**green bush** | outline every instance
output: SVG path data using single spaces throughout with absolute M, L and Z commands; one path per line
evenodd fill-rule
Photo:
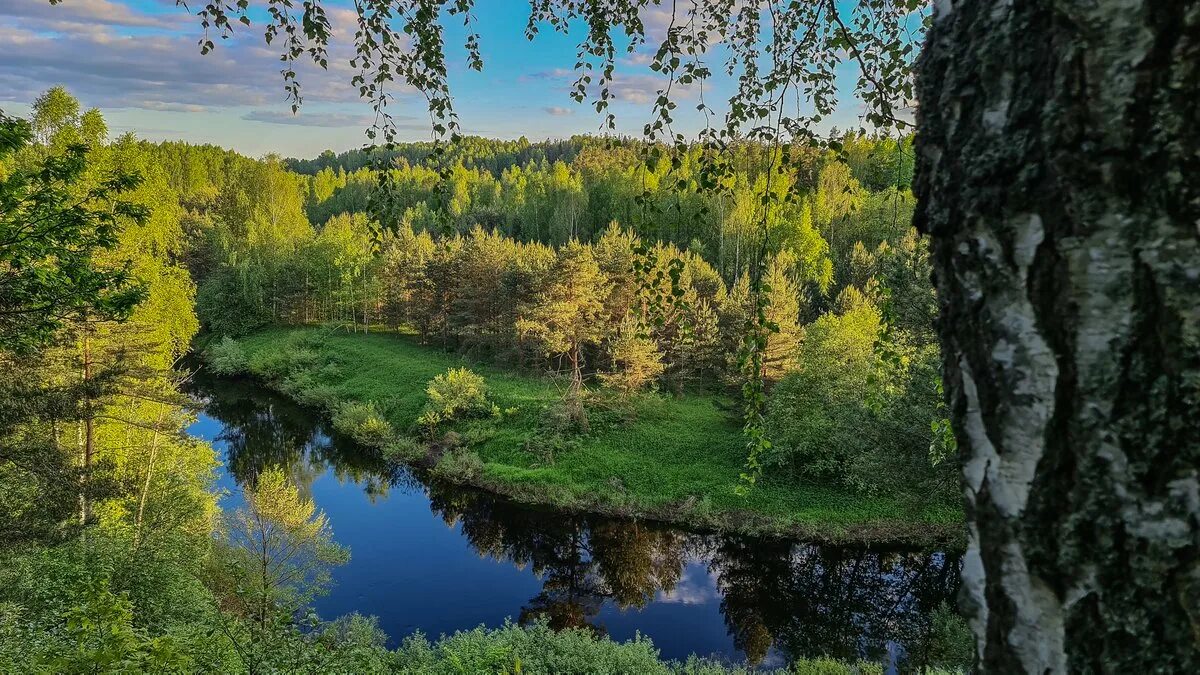
M 249 360 L 249 370 L 254 374 L 272 383 L 277 383 L 281 382 L 294 373 L 317 366 L 320 359 L 319 353 L 310 349 L 290 344 L 277 351 L 255 353 Z
M 434 475 L 449 481 L 461 483 L 473 481 L 483 473 L 484 464 L 479 455 L 469 449 L 456 448 L 444 453 L 433 468 Z
M 338 407 L 332 417 L 333 426 L 336 431 L 348 436 L 361 445 L 373 448 L 384 448 L 395 440 L 395 435 L 389 422 L 383 418 L 373 403 L 346 402 Z
M 944 602 L 933 612 L 929 657 L 931 663 L 942 668 L 957 669 L 968 671 L 974 663 L 975 651 L 975 640 L 967 621 Z
M 432 432 L 439 424 L 468 417 L 499 416 L 500 412 L 498 407 L 488 402 L 488 389 L 485 379 L 464 367 L 450 370 L 443 374 L 439 374 L 428 383 L 427 390 L 428 400 L 418 420 L 419 424 L 427 428 Z
M 248 367 L 247 357 L 241 345 L 235 340 L 227 336 L 218 342 L 211 345 L 205 353 L 205 359 L 211 370 L 218 375 L 229 376 L 246 372 Z
M 414 462 L 425 456 L 425 448 L 417 441 L 411 438 L 405 436 L 394 439 L 383 448 L 383 453 L 386 458 L 392 461 L 399 462 Z
M 879 312 L 863 300 L 849 306 L 843 314 L 825 314 L 808 326 L 806 339 L 799 352 L 799 368 L 785 376 L 772 391 L 767 406 L 767 434 L 773 445 L 764 458 L 766 465 L 789 474 L 838 481 L 865 495 L 895 497 L 913 507 L 931 503 L 953 506 L 960 500 L 954 462 L 931 460 L 932 422 L 938 419 L 939 354 L 936 345 L 917 346 L 884 333 Z
M 872 447 L 872 410 L 863 402 L 872 386 L 876 360 L 874 346 L 881 329 L 881 317 L 871 305 L 861 305 L 840 316 L 832 313 L 823 315 L 807 327 L 805 340 L 799 352 L 799 368 L 785 376 L 772 391 L 768 405 L 767 430 L 773 446 L 764 458 L 768 465 L 810 477 L 843 479 L 848 460 Z
M 434 675 L 468 673 L 522 673 L 527 675 L 561 673 L 588 673 L 598 675 L 623 673 L 664 674 L 672 670 L 658 659 L 658 653 L 649 640 L 642 638 L 619 644 L 607 638 L 596 638 L 588 631 L 577 629 L 555 632 L 542 623 L 523 628 L 507 623 L 503 628 L 492 630 L 482 628 L 459 632 L 432 643 L 419 634 L 406 639 L 396 653 L 401 672 Z

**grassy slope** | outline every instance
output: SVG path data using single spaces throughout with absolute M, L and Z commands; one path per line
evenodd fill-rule
M 778 532 L 832 541 L 901 541 L 931 543 L 959 538 L 961 515 L 949 508 L 928 508 L 917 512 L 890 498 L 868 498 L 837 487 L 764 480 L 744 498 L 734 493 L 745 457 L 739 424 L 710 397 L 690 396 L 676 399 L 646 395 L 635 403 L 636 421 L 630 424 L 595 415 L 592 431 L 580 448 L 559 454 L 550 465 L 523 449 L 525 440 L 536 430 L 542 409 L 559 397 L 555 384 L 549 380 L 464 361 L 461 357 L 419 345 L 406 335 L 333 333 L 314 328 L 270 329 L 241 341 L 252 365 L 267 354 L 284 350 L 308 333 L 319 331 L 326 337 L 320 349 L 339 366 L 319 381 L 332 388 L 338 400 L 374 401 L 397 430 L 410 430 L 425 402 L 425 383 L 448 368 L 466 365 L 487 378 L 492 395 L 502 409 L 517 408 L 500 420 L 473 422 L 460 430 L 486 464 L 482 477 L 472 482 L 521 500 L 600 512 L 649 517 L 731 530 Z

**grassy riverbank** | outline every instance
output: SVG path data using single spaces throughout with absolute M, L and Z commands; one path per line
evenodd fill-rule
M 239 340 L 249 374 L 303 403 L 334 410 L 348 402 L 370 402 L 399 434 L 412 433 L 425 402 L 427 381 L 446 370 L 465 365 L 485 377 L 493 400 L 503 412 L 500 417 L 462 422 L 452 428 L 463 449 L 442 457 L 436 468 L 444 476 L 501 493 L 521 501 L 596 512 L 656 519 L 724 530 L 777 533 L 829 541 L 939 543 L 959 539 L 961 515 L 952 508 L 915 505 L 886 497 L 866 497 L 837 486 L 763 480 L 745 497 L 735 493 L 745 456 L 739 424 L 726 403 L 709 396 L 664 397 L 647 395 L 619 405 L 598 404 L 592 408 L 590 433 L 548 452 L 538 449 L 546 410 L 561 398 L 559 386 L 552 380 L 473 363 L 394 334 L 350 334 L 315 328 L 271 329 Z

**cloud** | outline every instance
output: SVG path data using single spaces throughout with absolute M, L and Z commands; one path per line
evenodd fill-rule
M 682 604 L 686 605 L 707 604 L 720 599 L 720 593 L 717 586 L 717 576 L 705 569 L 703 565 L 689 565 L 685 570 L 683 577 L 671 591 L 661 591 L 657 593 L 656 601 L 671 604 Z
M 551 116 L 568 116 L 573 115 L 575 111 L 573 109 L 559 106 L 549 106 L 542 109 Z
M 43 0 L 0 0 L 0 16 L 14 16 L 16 21 L 0 20 L 0 100 L 27 102 L 51 86 L 62 84 L 89 106 L 192 112 L 238 106 L 278 106 L 280 111 L 290 111 L 283 86 L 278 49 L 264 45 L 259 23 L 248 29 L 237 24 L 237 32 L 227 40 L 216 39 L 216 50 L 201 56 L 197 42 L 201 31 L 196 19 L 179 9 L 179 17 L 149 14 L 117 0 L 72 0 L 53 7 Z M 332 7 L 327 11 L 334 35 L 331 40 L 327 71 L 301 59 L 295 66 L 304 103 L 351 103 L 367 108 L 356 87 L 351 86 L 355 12 Z M 397 83 L 389 91 L 402 95 L 407 91 Z
M 550 70 L 540 71 L 528 74 L 526 77 L 539 80 L 557 80 L 569 78 L 575 79 L 576 75 L 575 71 L 564 68 L 555 68 Z
M 360 115 L 340 113 L 309 112 L 302 108 L 297 114 L 293 115 L 290 110 L 274 109 L 266 109 L 254 110 L 243 115 L 240 119 L 263 123 L 317 127 L 367 127 L 372 123 L 373 117 L 369 115 Z
M 22 25 L 53 29 L 77 29 L 88 26 L 116 26 L 134 28 L 153 28 L 174 30 L 183 28 L 189 19 L 188 13 L 178 9 L 170 14 L 151 14 L 124 4 L 101 0 L 72 0 L 55 6 L 44 0 L 5 0 L 0 6 L 0 16 L 15 17 Z
M 648 51 L 638 50 L 620 59 L 621 62 L 627 65 L 638 66 L 648 66 L 653 62 L 654 54 L 652 51 Z
M 156 101 L 143 101 L 140 105 L 136 106 L 142 109 L 169 112 L 200 113 L 209 112 L 210 108 L 204 105 L 172 103 L 167 103 Z
M 660 91 L 666 87 L 667 79 L 662 76 L 643 74 L 625 74 L 617 71 L 609 85 L 610 92 L 616 100 L 641 105 L 649 104 L 657 99 Z M 535 79 L 556 82 L 558 87 L 566 92 L 577 76 L 574 71 L 560 68 L 532 73 L 526 76 Z M 677 101 L 694 97 L 697 91 L 695 87 L 681 85 L 677 82 L 672 89 L 672 98 Z M 599 96 L 594 82 L 589 91 L 589 95 L 593 97 Z

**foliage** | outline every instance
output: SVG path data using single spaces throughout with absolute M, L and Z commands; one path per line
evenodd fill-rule
M 894 536 L 916 522 L 924 534 L 935 538 L 953 533 L 961 517 L 955 503 L 905 510 L 905 491 L 862 494 L 845 485 L 798 483 L 785 475 L 769 473 L 745 498 L 733 494 L 744 457 L 739 426 L 728 416 L 729 400 L 690 393 L 675 398 L 635 397 L 628 402 L 631 413 L 618 420 L 606 420 L 599 410 L 593 412 L 596 423 L 587 435 L 571 434 L 571 445 L 556 445 L 543 452 L 539 443 L 548 436 L 542 411 L 559 405 L 561 393 L 552 381 L 474 363 L 470 368 L 487 379 L 490 400 L 505 412 L 499 419 L 488 417 L 463 422 L 461 439 L 476 426 L 490 431 L 469 447 L 483 462 L 481 478 L 492 489 L 535 502 L 604 509 L 617 497 L 611 485 L 614 478 L 624 485 L 623 512 L 694 523 L 691 504 L 707 498 L 706 524 L 739 529 L 801 532 L 827 538 L 852 538 L 871 522 L 877 536 Z M 424 346 L 411 336 L 330 334 L 315 348 L 320 359 L 336 354 L 343 365 L 336 374 L 315 376 L 309 384 L 328 388 L 340 400 L 388 400 L 387 419 L 395 429 L 413 428 L 428 399 L 424 383 L 450 369 L 468 365 L 461 357 Z M 249 336 L 242 342 L 253 366 L 264 355 L 284 351 L 320 329 L 276 329 Z M 925 445 L 919 445 L 916 452 L 924 459 Z
M 373 402 L 346 402 L 337 407 L 332 416 L 332 423 L 335 430 L 350 437 L 356 442 L 366 447 L 381 449 L 386 447 L 395 440 L 395 433 L 390 423 L 381 415 Z
M 452 447 L 440 456 L 433 468 L 434 475 L 457 483 L 472 484 L 484 474 L 484 463 L 478 454 L 469 449 L 458 447 L 453 447 L 456 443 L 452 440 L 446 443 Z
M 875 366 L 874 345 L 881 329 L 879 312 L 869 305 L 860 305 L 841 315 L 825 314 L 810 325 L 799 355 L 799 368 L 776 386 L 769 404 L 768 431 L 774 443 L 768 462 L 808 476 L 838 477 L 850 457 L 870 447 L 874 441 L 866 432 L 871 426 L 870 411 L 864 403 Z
M 661 356 L 654 341 L 644 336 L 642 330 L 636 321 L 628 318 L 620 327 L 608 345 L 608 357 L 612 366 L 612 372 L 600 374 L 601 383 L 626 395 L 640 391 L 653 384 L 665 369 Z
M 936 608 L 932 615 L 932 638 L 928 657 L 930 662 L 951 670 L 957 669 L 968 673 L 975 663 L 975 639 L 966 620 L 945 603 Z
M 128 599 L 116 596 L 109 589 L 106 580 L 97 579 L 90 585 L 83 598 L 84 604 L 70 608 L 66 614 L 67 640 L 74 643 L 74 650 L 60 655 L 51 661 L 50 666 L 58 672 L 117 671 L 164 671 L 181 669 L 187 664 L 178 653 L 169 637 L 147 638 L 134 629 L 132 606 Z
M 426 389 L 428 399 L 422 412 L 416 422 L 432 431 L 440 424 L 458 419 L 490 415 L 499 416 L 499 408 L 489 402 L 487 382 L 484 378 L 464 367 L 451 369 L 434 377 L 429 383 Z
M 392 441 L 382 449 L 383 455 L 388 459 L 395 462 L 414 462 L 424 457 L 426 453 L 424 447 L 414 439 L 407 437 L 398 437 Z
M 142 182 L 138 175 L 119 171 L 90 186 L 80 187 L 89 168 L 88 146 L 72 143 L 61 154 L 45 156 L 27 167 L 16 168 L 0 179 L 0 348 L 26 352 L 49 343 L 57 331 L 74 318 L 88 315 L 116 319 L 128 317 L 145 292 L 133 279 L 128 264 L 107 265 L 98 254 L 117 247 L 121 229 L 126 223 L 141 224 L 148 218 L 146 209 L 123 199 Z M 28 146 L 34 135 L 29 123 L 0 114 L 0 164 L 6 163 Z M 50 134 L 49 120 L 39 124 L 39 134 Z
M 251 638 L 256 641 L 268 627 L 280 621 L 286 621 L 328 586 L 331 568 L 348 561 L 348 552 L 334 542 L 326 517 L 310 498 L 303 497 L 280 468 L 268 468 L 259 474 L 254 484 L 245 488 L 245 506 L 229 516 L 223 545 L 225 549 L 221 573 L 227 576 L 226 586 L 236 614 L 249 620 L 258 632 Z
M 221 340 L 209 346 L 205 354 L 208 365 L 217 375 L 227 376 L 235 375 L 248 371 L 248 362 L 246 356 L 239 343 L 228 336 L 224 336 Z

